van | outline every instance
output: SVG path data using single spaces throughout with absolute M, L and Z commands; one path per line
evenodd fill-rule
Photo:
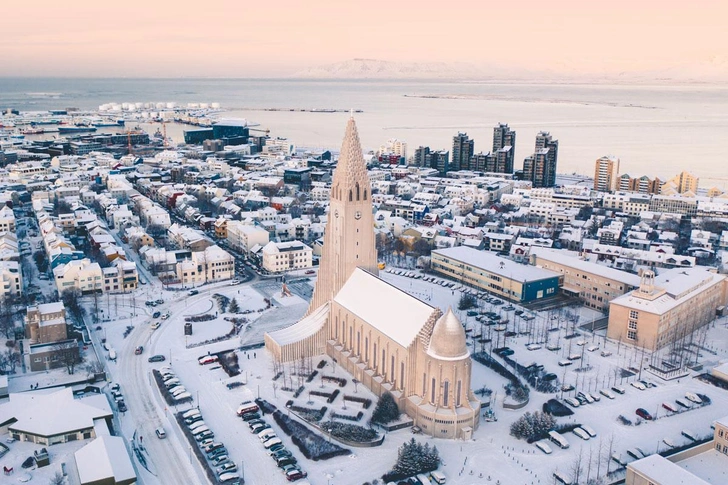
M 566 485 L 572 485 L 572 482 L 564 476 L 564 475 L 557 471 L 553 472 L 554 481 L 559 484 Z
M 281 444 L 282 442 L 281 440 L 273 435 L 274 436 L 270 438 L 263 442 L 264 449 L 268 449 L 277 444 Z
M 560 434 L 554 431 L 550 431 L 548 434 L 550 440 L 561 448 L 563 449 L 567 449 L 569 448 L 569 444 L 567 440 Z
M 192 431 L 193 436 L 198 436 L 204 432 L 209 431 L 211 430 L 203 423 L 203 425 L 197 427 L 193 430 Z
M 544 442 L 540 441 L 536 441 L 538 442 L 535 442 L 535 446 L 540 449 L 540 450 L 546 454 L 551 454 L 552 450 L 550 446 Z
M 184 412 L 182 415 L 183 418 L 189 418 L 197 415 L 201 415 L 201 414 L 198 408 L 194 408 Z
M 563 367 L 568 366 L 573 364 L 573 362 L 569 360 L 560 360 L 558 363 L 559 366 Z
M 527 350 L 532 351 L 538 350 L 542 348 L 541 345 L 535 344 L 530 344 L 526 346 Z
M 241 403 L 236 412 L 238 416 L 252 412 L 256 412 L 259 411 L 259 407 L 254 403 L 251 401 L 248 401 Z
M 593 438 L 597 436 L 597 433 L 590 427 L 586 425 L 581 425 L 581 429 L 585 431 L 591 438 Z
M 441 485 L 446 483 L 446 479 L 445 475 L 437 471 L 434 471 L 430 473 L 430 475 L 431 479 L 437 484 Z

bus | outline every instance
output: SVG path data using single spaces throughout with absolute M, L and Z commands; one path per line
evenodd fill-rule
M 560 434 L 554 431 L 550 431 L 548 435 L 550 440 L 561 448 L 563 449 L 567 449 L 569 448 L 569 444 L 567 440 Z

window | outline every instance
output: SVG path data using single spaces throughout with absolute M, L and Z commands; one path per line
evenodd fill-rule
M 449 381 L 446 380 L 444 383 L 443 400 L 443 406 L 446 407 L 449 405 Z
M 460 407 L 461 405 L 461 399 L 462 381 L 458 380 L 456 388 L 456 392 L 455 401 L 456 407 Z
M 431 403 L 434 404 L 435 402 L 435 393 L 436 381 L 434 377 L 431 380 Z
M 635 331 L 628 331 L 627 336 L 628 339 L 631 340 L 636 340 L 637 334 L 637 332 Z
M 637 322 L 633 320 L 630 320 L 628 326 L 630 330 L 637 330 Z
M 630 310 L 629 318 L 632 319 L 638 319 L 639 313 L 638 311 L 634 310 Z

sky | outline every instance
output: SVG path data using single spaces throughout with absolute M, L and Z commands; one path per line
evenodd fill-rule
M 420 0 L 270 0 L 249 3 L 237 0 L 177 1 L 34 0 L 30 2 L 4 0 L 0 33 L 0 76 L 254 77 L 289 75 L 306 68 L 360 57 L 399 62 L 467 62 L 480 66 L 580 72 L 614 72 L 662 68 L 718 59 L 728 64 L 728 0 L 612 0 L 608 2 L 576 0 L 462 0 L 455 2 Z

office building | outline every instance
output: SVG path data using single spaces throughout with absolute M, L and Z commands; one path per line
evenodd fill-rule
M 620 161 L 618 158 L 611 156 L 603 156 L 596 160 L 595 165 L 594 186 L 594 190 L 601 192 L 615 192 L 619 186 L 619 177 L 618 177 Z
M 671 344 L 714 320 L 718 308 L 728 303 L 728 286 L 726 276 L 712 272 L 702 267 L 676 268 L 662 272 L 658 277 L 650 270 L 643 270 L 639 288 L 611 301 L 609 307 L 608 338 L 622 341 L 651 350 L 656 350 Z
M 440 175 L 444 175 L 451 170 L 450 159 L 450 152 L 445 150 L 441 150 L 439 151 L 432 151 L 426 156 L 427 166 L 438 171 Z
M 514 302 L 522 303 L 538 300 L 556 295 L 563 280 L 563 276 L 558 273 L 537 267 L 519 264 L 497 256 L 487 251 L 482 251 L 463 246 L 457 246 L 431 252 L 431 266 L 432 270 L 455 280 L 499 296 Z

